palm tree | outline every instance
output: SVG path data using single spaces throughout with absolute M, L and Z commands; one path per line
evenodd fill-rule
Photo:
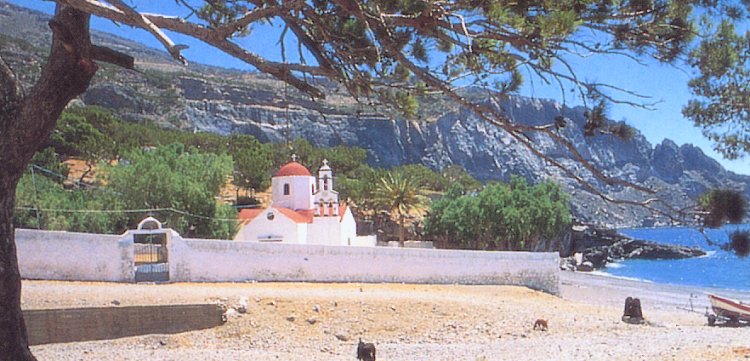
M 396 221 L 399 227 L 399 244 L 403 247 L 405 239 L 405 223 L 407 215 L 412 211 L 424 204 L 425 198 L 422 194 L 422 188 L 414 178 L 399 172 L 389 172 L 386 176 L 379 178 L 374 188 L 372 201 L 375 208 L 389 212 L 392 219 Z

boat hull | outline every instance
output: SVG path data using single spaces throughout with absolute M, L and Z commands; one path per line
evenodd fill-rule
M 747 321 L 750 321 L 750 305 L 737 301 L 715 295 L 709 294 L 708 297 L 714 312 L 717 316 L 722 317 Z

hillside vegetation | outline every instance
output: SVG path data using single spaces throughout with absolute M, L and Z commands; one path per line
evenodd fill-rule
M 269 187 L 272 173 L 290 160 L 292 154 L 314 173 L 326 158 L 335 171 L 335 186 L 342 200 L 348 200 L 360 220 L 373 219 L 376 228 L 387 228 L 391 221 L 398 229 L 380 235 L 395 238 L 398 230 L 408 233 L 411 239 L 421 236 L 421 213 L 443 212 L 445 201 L 432 202 L 429 198 L 440 199 L 447 190 L 458 187 L 466 192 L 466 197 L 486 197 L 481 184 L 458 166 L 447 167 L 440 173 L 421 165 L 407 165 L 388 169 L 371 167 L 365 163 L 366 153 L 362 148 L 342 146 L 319 148 L 300 138 L 286 144 L 261 143 L 251 135 L 224 135 L 166 129 L 152 123 L 135 123 L 123 121 L 105 109 L 97 107 L 72 107 L 64 112 L 46 147 L 35 156 L 34 163 L 20 182 L 17 192 L 18 211 L 16 221 L 18 227 L 105 233 L 119 233 L 134 226 L 148 214 L 165 221 L 166 225 L 189 237 L 232 238 L 236 229 L 236 207 L 254 206 L 259 201 L 250 197 L 236 197 L 230 205 L 217 200 L 222 187 L 229 178 L 238 190 L 263 191 Z M 527 243 L 560 228 L 537 230 L 535 219 L 521 220 L 534 237 L 517 234 L 518 242 L 508 242 L 491 248 L 524 249 Z M 96 176 L 91 180 L 86 173 L 70 181 L 64 160 L 72 157 L 84 160 L 90 170 L 96 168 Z M 546 183 L 546 191 L 534 194 L 535 198 L 556 197 L 560 220 L 569 220 L 567 199 L 559 196 L 560 188 Z M 488 248 L 482 243 L 442 242 L 445 247 Z M 515 203 L 511 206 L 528 215 L 536 204 Z M 514 180 L 518 196 L 526 199 L 524 181 Z M 502 215 L 496 214 L 484 222 L 503 222 Z M 443 223 L 441 229 L 464 226 Z M 425 230 L 430 235 L 436 234 L 429 227 Z M 520 221 L 517 217 L 506 221 Z

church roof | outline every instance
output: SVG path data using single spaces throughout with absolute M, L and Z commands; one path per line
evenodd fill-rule
M 288 163 L 281 167 L 274 177 L 289 176 L 312 176 L 308 169 L 301 164 L 295 161 L 293 161 Z
M 313 223 L 314 210 L 297 210 L 297 211 L 287 208 L 282 207 L 278 207 L 277 210 L 289 218 L 296 223 Z
M 339 209 L 339 217 L 340 217 L 339 221 L 343 221 L 343 218 L 345 214 L 347 208 L 347 204 L 345 203 L 341 203 L 338 209 Z
M 313 223 L 314 219 L 315 210 L 294 210 L 283 207 L 272 207 L 281 213 L 291 220 L 296 223 Z M 238 215 L 238 219 L 243 225 L 249 223 L 267 209 L 255 208 L 247 208 L 241 210 Z M 338 208 L 340 220 L 342 221 L 348 206 L 343 202 Z
M 260 214 L 264 209 L 258 208 L 245 208 L 240 211 L 238 215 L 238 218 L 242 224 L 250 221 Z
M 283 207 L 272 207 L 276 210 L 291 220 L 296 223 L 313 223 L 314 210 L 294 210 Z M 245 224 L 249 223 L 267 209 L 255 208 L 251 209 L 242 209 L 239 214 L 238 217 L 241 223 Z

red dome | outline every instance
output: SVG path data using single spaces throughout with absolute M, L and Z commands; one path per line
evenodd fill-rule
M 297 162 L 291 162 L 281 167 L 274 177 L 287 176 L 312 176 L 308 169 L 301 164 Z

